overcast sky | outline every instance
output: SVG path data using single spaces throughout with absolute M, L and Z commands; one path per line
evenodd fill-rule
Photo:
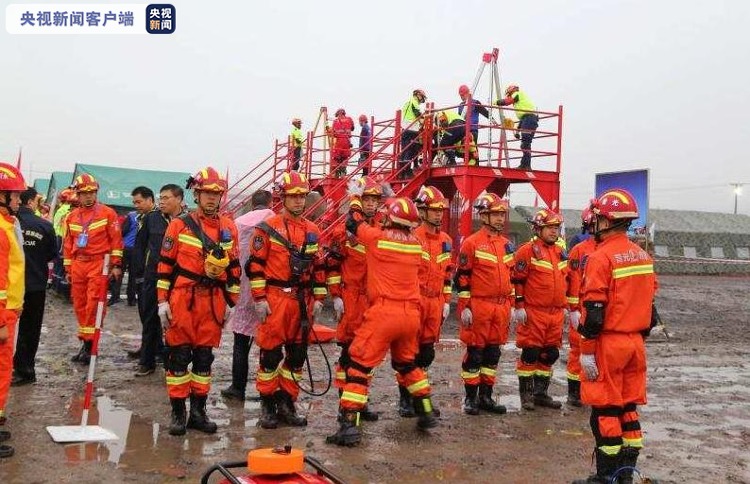
M 750 182 L 750 1 L 537 1 L 533 2 L 380 0 L 367 2 L 321 1 L 212 2 L 180 0 L 174 3 L 177 10 L 177 33 L 164 36 L 47 35 L 39 36 L 0 34 L 0 159 L 14 160 L 19 146 L 23 146 L 24 174 L 33 166 L 33 177 L 43 177 L 53 170 L 71 170 L 75 162 L 158 169 L 192 171 L 209 163 L 238 175 L 271 151 L 274 138 L 287 136 L 290 117 L 300 116 L 310 128 L 321 106 L 345 107 L 350 114 L 368 113 L 382 119 L 391 116 L 415 87 L 423 87 L 438 106 L 455 103 L 458 84 L 472 82 L 483 51 L 501 47 L 501 81 L 520 84 L 540 109 L 555 110 L 561 103 L 565 108 L 562 206 L 578 208 L 592 195 L 594 172 L 650 168 L 652 207 L 723 211 L 733 210 L 732 182 Z M 534 199 L 524 188 L 514 192 L 512 203 L 528 203 Z M 740 199 L 740 212 L 750 213 L 750 184 Z

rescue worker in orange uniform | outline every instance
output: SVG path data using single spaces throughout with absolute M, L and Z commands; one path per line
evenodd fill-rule
M 0 459 L 11 457 L 14 453 L 13 447 L 3 442 L 10 440 L 11 432 L 3 429 L 7 421 L 6 407 L 12 376 L 15 333 L 19 316 L 23 307 L 25 287 L 25 263 L 23 247 L 23 238 L 20 225 L 15 216 L 20 206 L 20 194 L 27 189 L 23 175 L 13 166 L 6 163 L 0 163 Z
M 492 398 L 497 368 L 501 353 L 501 347 L 508 339 L 511 305 L 513 290 L 510 280 L 510 271 L 513 261 L 514 245 L 502 235 L 509 207 L 508 201 L 493 193 L 486 193 L 475 200 L 474 207 L 478 212 L 482 227 L 479 231 L 466 238 L 461 245 L 456 276 L 458 295 L 458 311 L 461 321 L 460 338 L 467 348 L 463 360 L 461 373 L 466 393 L 463 409 L 467 415 L 478 415 L 480 410 L 497 414 L 506 414 L 506 407 L 496 403 Z
M 336 340 L 341 352 L 335 371 L 335 385 L 341 394 L 346 383 L 346 371 L 350 361 L 349 348 L 354 338 L 355 332 L 362 324 L 364 313 L 368 306 L 366 283 L 366 250 L 354 234 L 347 232 L 344 222 L 333 231 L 328 254 L 328 289 L 331 296 L 338 323 L 337 328 Z M 360 206 L 366 224 L 373 226 L 377 223 L 379 206 L 381 206 L 385 187 L 370 177 L 362 177 L 352 184 L 349 190 L 351 198 L 350 204 Z M 360 412 L 361 418 L 366 421 L 376 421 L 380 417 L 366 405 Z
M 423 186 L 414 201 L 419 211 L 422 223 L 413 233 L 421 243 L 423 248 L 419 276 L 422 308 L 421 329 L 419 343 L 419 352 L 414 362 L 427 372 L 435 357 L 435 344 L 439 341 L 442 324 L 449 315 L 452 292 L 453 261 L 452 254 L 452 238 L 441 229 L 445 212 L 449 207 L 448 201 L 439 189 L 433 186 Z M 403 417 L 415 416 L 410 394 L 405 387 L 400 386 L 399 414 Z M 433 412 L 437 418 L 441 415 L 439 410 L 433 405 Z
M 92 176 L 84 173 L 75 178 L 72 188 L 77 194 L 79 206 L 70 212 L 65 221 L 63 248 L 63 264 L 66 271 L 66 277 L 71 285 L 71 296 L 78 324 L 78 339 L 82 341 L 81 349 L 70 361 L 89 364 L 95 329 L 97 306 L 101 290 L 100 284 L 105 254 L 110 254 L 110 276 L 116 278 L 122 277 L 121 260 L 123 253 L 123 241 L 117 214 L 113 209 L 96 201 L 100 183 Z M 102 318 L 106 315 L 106 306 Z
M 219 347 L 223 325 L 238 300 L 241 268 L 238 258 L 238 232 L 232 219 L 219 214 L 220 200 L 227 189 L 227 182 L 213 167 L 206 167 L 188 179 L 186 189 L 193 189 L 197 210 L 171 220 L 164 235 L 157 272 L 158 314 L 165 330 L 166 358 L 165 362 L 167 391 L 172 407 L 172 418 L 169 434 L 177 436 L 184 435 L 188 428 L 211 434 L 216 432 L 217 425 L 208 419 L 206 412 L 207 397 L 211 387 L 212 364 L 214 360 L 213 349 Z M 186 399 L 190 396 L 189 418 L 186 414 Z
M 588 256 L 582 290 L 583 322 L 578 328 L 581 335 L 582 401 L 592 406 L 591 425 L 595 441 L 596 473 L 585 480 L 573 481 L 580 484 L 609 483 L 619 469 L 623 467 L 635 468 L 640 450 L 643 445 L 637 406 L 646 404 L 646 357 L 644 341 L 658 320 L 653 302 L 657 287 L 652 258 L 637 245 L 628 239 L 627 230 L 633 220 L 638 218 L 638 207 L 632 195 L 624 189 L 613 189 L 604 193 L 592 203 L 592 211 L 596 215 L 594 233 L 598 248 Z M 621 470 L 614 482 L 633 483 L 632 469 Z
M 413 202 L 405 198 L 394 198 L 386 203 L 382 227 L 372 227 L 365 223 L 360 209 L 354 205 L 347 221 L 347 230 L 355 234 L 366 250 L 367 270 L 367 288 L 370 305 L 364 315 L 362 326 L 357 330 L 349 351 L 351 361 L 347 369 L 346 385 L 340 399 L 339 430 L 328 438 L 326 442 L 344 446 L 355 445 L 361 441 L 360 411 L 367 403 L 371 371 L 381 364 L 390 348 L 392 365 L 399 385 L 405 386 L 413 397 L 418 418 L 417 427 L 421 430 L 436 427 L 437 421 L 432 411 L 431 390 L 427 375 L 415 362 L 419 347 L 418 342 L 421 323 L 419 284 L 418 280 L 422 257 L 422 246 L 412 232 L 419 224 L 419 214 Z
M 309 326 L 319 318 L 327 292 L 325 263 L 319 248 L 319 229 L 314 223 L 303 217 L 306 197 L 310 190 L 309 184 L 304 175 L 292 171 L 283 174 L 277 189 L 282 199 L 283 211 L 257 225 L 251 240 L 250 256 L 246 269 L 250 282 L 252 294 L 261 324 L 258 329 L 256 339 L 260 352 L 256 383 L 261 399 L 261 417 L 258 424 L 265 429 L 277 428 L 280 422 L 292 426 L 307 426 L 307 418 L 298 415 L 295 406 L 299 393 L 298 383 L 307 355 L 307 339 Z
M 346 176 L 347 164 L 348 160 L 351 156 L 351 138 L 354 128 L 354 124 L 352 118 L 348 116 L 343 108 L 339 108 L 335 114 L 335 118 L 331 126 L 331 131 L 333 138 L 333 143 L 331 153 L 333 168 L 335 171 L 335 176 L 339 178 Z
M 588 257 L 596 248 L 595 238 L 589 237 L 578 243 L 570 250 L 569 257 L 568 288 L 567 301 L 569 308 L 569 317 L 568 340 L 570 348 L 567 362 L 568 404 L 577 407 L 582 407 L 580 396 L 580 335 L 578 331 L 581 319 L 580 295 L 584 271 Z M 588 232 L 593 225 L 594 215 L 588 206 L 582 212 L 582 224 L 583 232 Z
M 567 311 L 567 293 L 568 255 L 558 243 L 559 230 L 563 221 L 561 216 L 546 208 L 536 213 L 531 222 L 535 235 L 533 239 L 520 247 L 515 255 L 515 263 L 512 280 L 515 286 L 515 299 L 516 345 L 523 350 L 517 362 L 517 373 L 519 380 L 519 391 L 523 410 L 533 410 L 537 406 L 556 409 L 561 407 L 561 403 L 554 400 L 547 394 L 552 374 L 552 367 L 559 357 L 559 349 L 562 345 L 562 337 Z

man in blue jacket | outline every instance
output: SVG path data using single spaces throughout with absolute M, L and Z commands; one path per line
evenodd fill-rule
M 52 223 L 34 214 L 32 207 L 37 197 L 37 192 L 33 187 L 20 194 L 21 204 L 17 216 L 23 233 L 25 262 L 25 288 L 23 309 L 19 319 L 18 338 L 14 360 L 14 369 L 11 385 L 18 386 L 36 382 L 35 369 L 35 358 L 40 339 L 45 305 L 47 283 L 49 271 L 49 264 L 54 258 L 57 252 L 57 244 L 56 235 Z

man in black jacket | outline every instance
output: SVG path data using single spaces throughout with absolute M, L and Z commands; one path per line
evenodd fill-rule
M 135 376 L 146 376 L 154 373 L 156 365 L 156 356 L 163 352 L 162 330 L 158 310 L 158 304 L 156 283 L 158 278 L 157 267 L 163 239 L 167 227 L 172 219 L 182 214 L 182 203 L 184 195 L 181 187 L 169 183 L 161 188 L 159 198 L 159 207 L 143 215 L 133 248 L 132 273 L 138 282 L 142 281 L 138 302 L 139 313 L 143 327 L 139 365 Z
M 10 384 L 17 386 L 35 382 L 35 358 L 39 343 L 44 312 L 49 268 L 48 263 L 53 260 L 57 251 L 56 233 L 51 223 L 34 214 L 32 207 L 37 197 L 37 191 L 32 187 L 21 194 L 21 204 L 18 215 L 24 239 L 25 267 L 25 291 L 23 308 L 19 322 L 18 338 L 14 361 L 14 373 Z

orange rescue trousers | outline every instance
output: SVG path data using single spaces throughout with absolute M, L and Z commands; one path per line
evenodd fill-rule
M 470 303 L 473 319 L 472 325 L 468 327 L 461 325 L 460 332 L 460 340 L 468 347 L 463 359 L 461 376 L 466 386 L 475 387 L 481 383 L 491 386 L 495 383 L 497 367 L 501 352 L 501 346 L 508 341 L 510 313 L 510 301 L 504 297 L 484 297 L 472 296 Z
M 530 305 L 526 305 L 527 320 L 525 324 L 519 324 L 516 329 L 516 346 L 522 349 L 521 355 L 517 361 L 517 373 L 519 377 L 530 377 L 534 376 L 548 378 L 552 376 L 552 367 L 559 357 L 559 349 L 562 345 L 562 335 L 565 316 L 563 308 L 548 308 Z
M 172 315 L 171 323 L 165 334 L 167 349 L 166 379 L 169 398 L 187 398 L 191 393 L 198 396 L 208 395 L 211 387 L 211 367 L 214 359 L 212 348 L 219 347 L 226 304 L 222 290 L 218 287 L 185 286 L 173 288 L 170 293 L 169 302 Z M 192 362 L 192 369 L 188 369 Z
M 616 455 L 622 447 L 642 448 L 643 444 L 637 406 L 646 404 L 646 357 L 643 336 L 639 333 L 603 333 L 597 338 L 595 357 L 599 373 L 597 381 L 589 381 L 582 377 L 581 394 L 583 402 L 592 406 L 591 424 L 597 446 L 603 452 L 610 455 Z
M 368 306 L 368 299 L 364 288 L 344 286 L 341 292 L 341 296 L 344 306 L 344 313 L 337 326 L 336 336 L 336 340 L 341 348 L 341 354 L 336 366 L 334 384 L 336 388 L 343 389 L 346 382 L 346 369 L 350 360 L 348 350 L 357 329 L 362 325 L 363 315 Z
M 97 305 L 103 298 L 107 289 L 107 284 L 102 284 L 103 256 L 96 256 L 90 257 L 82 256 L 74 257 L 69 270 L 71 282 L 71 296 L 78 325 L 78 339 L 82 341 L 93 341 L 96 321 Z M 102 321 L 106 315 L 106 305 L 105 303 Z
M 302 371 L 307 355 L 307 347 L 303 340 L 302 330 L 300 324 L 301 314 L 296 289 L 288 291 L 271 285 L 267 290 L 267 299 L 271 312 L 258 328 L 256 341 L 260 349 L 259 367 L 257 371 L 256 386 L 261 396 L 271 396 L 280 390 L 291 396 L 292 401 L 296 401 L 299 394 L 298 382 L 302 377 Z M 306 298 L 308 319 L 312 326 L 312 298 L 309 294 Z
M 0 343 L 0 422 L 6 417 L 5 410 L 12 376 L 13 364 L 13 350 L 15 338 L 15 333 L 18 320 L 18 314 L 13 311 L 7 310 L 3 310 L 5 322 L 9 335 L 8 339 L 4 343 Z
M 396 377 L 399 385 L 405 387 L 413 397 L 429 397 L 431 390 L 426 372 L 414 364 L 418 349 L 418 339 L 420 328 L 420 306 L 419 302 L 393 300 L 382 298 L 376 301 L 365 311 L 363 325 L 356 331 L 354 340 L 349 349 L 351 362 L 347 370 L 346 384 L 341 395 L 340 405 L 343 410 L 359 411 L 366 406 L 371 373 L 383 360 L 390 348 L 393 368 L 397 372 Z

